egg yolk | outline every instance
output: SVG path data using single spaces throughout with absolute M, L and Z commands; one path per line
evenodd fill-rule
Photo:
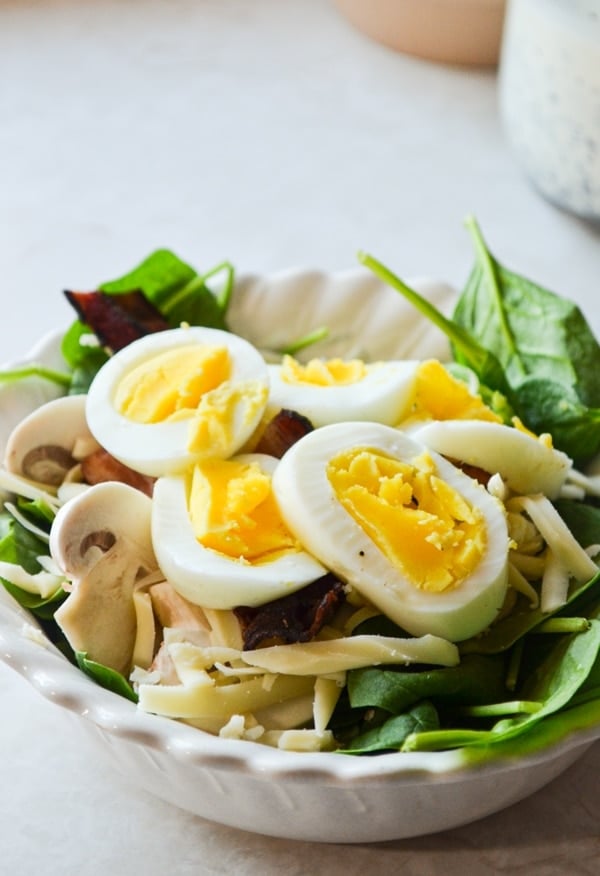
M 202 455 L 209 453 L 219 454 L 222 448 L 227 449 L 230 445 L 238 424 L 244 425 L 257 419 L 267 403 L 268 387 L 258 381 L 248 380 L 235 383 L 225 382 L 201 398 L 190 425 L 187 447 L 190 452 Z
M 352 360 L 346 361 L 338 358 L 327 360 L 314 359 L 303 365 L 291 356 L 284 356 L 282 363 L 280 375 L 285 382 L 292 384 L 308 384 L 318 386 L 329 386 L 350 384 L 360 382 L 365 376 L 367 372 L 365 364 L 360 360 Z
M 544 446 L 550 449 L 553 449 L 553 439 L 551 433 L 543 433 L 538 436 L 537 434 L 526 427 L 518 416 L 512 416 L 512 423 L 515 428 L 520 431 L 539 441 Z
M 467 502 L 456 490 L 437 476 L 435 464 L 427 452 L 409 462 L 399 461 L 373 449 L 357 448 L 342 453 L 329 461 L 327 475 L 338 500 L 382 552 L 416 588 L 430 592 L 441 592 L 459 585 L 478 565 L 486 549 L 487 537 L 485 521 L 481 511 Z
M 485 404 L 479 396 L 472 393 L 464 383 L 451 375 L 440 361 L 434 360 L 425 360 L 417 370 L 414 397 L 407 420 L 417 420 L 430 419 L 439 420 L 462 419 L 473 419 L 497 422 L 501 422 L 501 418 Z
M 256 463 L 233 460 L 221 460 L 211 459 L 195 466 L 192 474 L 188 502 L 189 517 L 197 540 L 206 547 L 239 561 L 256 564 L 269 562 L 285 554 L 299 549 L 298 544 L 283 522 L 271 488 L 271 477 L 262 471 Z
M 156 423 L 188 416 L 196 409 L 204 395 L 224 383 L 230 377 L 231 365 L 229 353 L 225 347 L 214 347 L 206 345 L 189 345 L 174 348 L 153 356 L 130 370 L 119 383 L 115 397 L 115 406 L 124 416 L 138 423 Z

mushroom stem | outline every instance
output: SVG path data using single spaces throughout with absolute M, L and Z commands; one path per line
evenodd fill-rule
M 30 449 L 23 457 L 21 464 L 22 473 L 34 481 L 58 487 L 63 481 L 67 473 L 76 463 L 75 459 L 67 449 L 58 445 L 40 445 Z

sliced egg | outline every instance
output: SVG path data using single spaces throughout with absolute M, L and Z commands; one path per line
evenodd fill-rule
M 160 477 L 156 482 L 153 497 L 152 527 L 153 541 L 159 566 L 172 587 L 189 601 L 207 608 L 230 609 L 240 605 L 255 606 L 292 593 L 326 573 L 326 569 L 305 551 L 283 521 L 273 496 L 271 481 L 279 460 L 263 454 L 243 454 L 227 460 L 213 458 L 199 462 L 185 474 Z
M 430 359 L 420 363 L 417 371 L 414 392 L 411 407 L 402 419 L 401 428 L 411 427 L 424 421 L 456 419 L 473 419 L 500 422 L 500 417 L 483 401 L 476 388 L 451 374 L 441 361 Z
M 541 493 L 552 499 L 557 497 L 572 467 L 572 462 L 566 454 L 553 448 L 546 437 L 538 437 L 522 428 L 496 423 L 471 420 L 450 420 L 442 422 L 430 422 L 413 433 L 415 438 L 438 453 L 466 464 L 480 468 L 492 475 L 498 473 L 510 489 L 521 494 Z
M 272 414 L 283 408 L 294 410 L 308 418 L 315 427 L 350 419 L 379 422 L 392 425 L 399 421 L 405 414 L 412 399 L 416 375 L 419 365 L 417 361 L 387 361 L 367 364 L 360 360 L 344 360 L 338 359 L 324 360 L 314 359 L 304 365 L 289 356 L 285 356 L 280 364 L 269 366 L 270 388 L 268 411 Z
M 86 414 L 89 427 L 97 441 L 118 460 L 143 474 L 157 476 L 178 471 L 206 456 L 227 457 L 236 452 L 248 439 L 260 421 L 265 409 L 268 395 L 268 370 L 262 356 L 250 343 L 236 335 L 218 329 L 183 327 L 151 334 L 133 342 L 113 355 L 97 374 L 88 392 Z
M 273 489 L 286 524 L 307 550 L 401 627 L 415 636 L 433 634 L 457 642 L 483 631 L 493 620 L 502 606 L 507 588 L 508 534 L 503 507 L 482 486 L 442 458 L 399 430 L 375 423 L 347 422 L 323 427 L 304 436 L 286 452 L 273 476 Z

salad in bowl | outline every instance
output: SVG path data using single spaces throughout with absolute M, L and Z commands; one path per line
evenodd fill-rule
M 67 330 L 54 333 L 26 360 L 0 373 L 3 434 L 0 621 L 10 664 L 22 648 L 50 661 L 87 702 L 116 710 L 110 732 L 151 749 L 154 757 L 242 775 L 247 783 L 277 775 L 292 783 L 290 813 L 306 806 L 306 781 L 317 776 L 336 796 L 350 780 L 355 794 L 419 786 L 439 794 L 466 771 L 482 792 L 451 815 L 446 802 L 438 820 L 400 827 L 389 812 L 376 831 L 329 833 L 327 838 L 382 839 L 439 829 L 493 811 L 546 782 L 596 736 L 600 720 L 599 478 L 592 469 L 600 448 L 599 346 L 576 305 L 504 268 L 490 253 L 474 220 L 468 220 L 476 261 L 463 293 L 425 280 L 408 284 L 369 254 L 360 253 L 360 269 L 337 276 L 293 271 L 271 278 L 237 277 L 228 262 L 202 275 L 166 249 L 154 253 L 130 273 L 91 292 L 66 292 L 77 316 Z M 205 789 L 204 802 L 191 802 L 192 790 L 171 793 L 163 783 L 161 795 L 218 820 L 281 835 L 323 839 L 318 805 L 312 827 L 291 827 L 292 818 L 262 821 L 250 799 L 223 813 Z M 505 775 L 508 789 L 515 764 L 532 779 L 491 803 L 485 775 Z

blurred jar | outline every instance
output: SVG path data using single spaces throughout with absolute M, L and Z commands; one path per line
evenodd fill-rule
M 501 117 L 508 142 L 517 159 L 537 189 L 552 202 L 587 219 L 600 220 L 600 0 L 509 0 L 501 50 L 499 76 L 499 101 Z

